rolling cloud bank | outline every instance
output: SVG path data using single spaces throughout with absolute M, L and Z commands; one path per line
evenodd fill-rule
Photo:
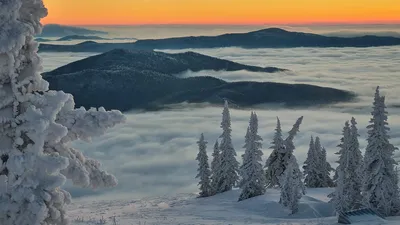
M 254 66 L 265 66 L 269 65 L 292 70 L 276 74 L 269 74 L 240 71 L 234 72 L 222 72 L 206 71 L 193 73 L 189 71 L 182 73 L 181 76 L 195 76 L 210 75 L 229 81 L 268 81 L 288 83 L 306 83 L 354 91 L 359 95 L 358 101 L 351 103 L 343 103 L 329 106 L 298 109 L 283 109 L 278 106 L 266 105 L 256 109 L 259 119 L 260 134 L 263 138 L 264 162 L 270 153 L 270 144 L 276 124 L 276 115 L 281 119 L 283 131 L 287 132 L 298 117 L 305 116 L 299 134 L 295 139 L 295 154 L 301 165 L 306 157 L 310 135 L 320 136 L 322 143 L 327 149 L 329 162 L 335 166 L 337 147 L 344 122 L 354 116 L 357 120 L 361 135 L 360 139 L 361 149 L 366 147 L 366 127 L 370 118 L 373 94 L 377 85 L 381 86 L 382 93 L 387 96 L 391 141 L 396 146 L 400 147 L 400 70 L 400 62 L 398 58 L 400 47 L 381 47 L 377 48 L 326 48 L 322 49 L 306 48 L 272 49 L 259 49 L 247 50 L 236 48 L 189 50 Z M 103 137 L 95 139 L 89 144 L 80 142 L 75 144 L 88 156 L 100 160 L 108 171 L 115 174 L 119 180 L 119 184 L 115 189 L 91 191 L 75 188 L 67 183 L 67 188 L 74 197 L 89 197 L 93 195 L 111 196 L 114 198 L 129 195 L 138 198 L 144 196 L 188 192 L 197 192 L 197 182 L 194 178 L 196 174 L 197 164 L 195 158 L 198 150 L 196 142 L 203 131 L 209 144 L 207 153 L 211 156 L 212 146 L 221 133 L 220 125 L 222 109 L 204 105 L 187 105 L 166 111 L 141 113 L 131 112 L 127 114 L 128 119 L 126 123 L 113 129 Z M 233 103 L 231 111 L 234 145 L 239 157 L 243 152 L 244 138 L 251 110 L 236 108 Z M 48 71 L 65 64 L 95 54 L 77 53 L 41 53 L 44 60 L 44 70 Z M 188 50 L 166 51 L 167 52 L 182 52 Z

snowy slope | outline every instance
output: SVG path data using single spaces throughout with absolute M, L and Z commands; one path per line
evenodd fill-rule
M 254 198 L 241 202 L 237 202 L 240 192 L 236 190 L 207 198 L 198 199 L 195 194 L 183 194 L 175 196 L 157 197 L 147 198 L 139 200 L 135 200 L 128 197 L 123 200 L 117 200 L 105 201 L 99 200 L 89 201 L 82 199 L 75 202 L 70 206 L 69 213 L 74 225 L 85 224 L 94 224 L 99 223 L 100 219 L 104 218 L 108 224 L 113 224 L 110 217 L 116 216 L 117 224 L 122 225 L 139 225 L 200 224 L 214 224 L 223 225 L 230 224 L 234 225 L 251 224 L 265 224 L 298 225 L 309 224 L 313 225 L 336 224 L 337 219 L 334 215 L 334 211 L 331 205 L 327 203 L 326 195 L 330 193 L 333 189 L 309 189 L 307 195 L 301 200 L 300 209 L 297 214 L 289 216 L 287 211 L 278 204 L 279 198 L 279 190 L 270 190 L 263 196 Z M 397 218 L 391 218 L 383 224 L 398 224 L 399 220 L 394 220 Z M 83 223 L 78 221 L 83 219 Z

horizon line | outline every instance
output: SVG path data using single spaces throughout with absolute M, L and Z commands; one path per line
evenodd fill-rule
M 400 21 L 395 21 L 391 22 L 353 22 L 349 23 L 341 22 L 321 22 L 299 23 L 155 23 L 121 24 L 86 24 L 64 23 L 66 24 L 60 23 L 43 23 L 43 25 L 48 25 L 52 24 L 68 26 L 338 26 L 342 25 L 349 26 L 357 26 L 368 25 L 372 26 L 387 25 L 400 25 Z

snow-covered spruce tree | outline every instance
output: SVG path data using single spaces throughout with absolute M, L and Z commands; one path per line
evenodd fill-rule
M 294 141 L 293 143 L 294 138 L 297 134 L 299 131 L 300 126 L 302 123 L 304 117 L 302 115 L 301 117 L 297 119 L 296 123 L 294 124 L 292 128 L 288 133 L 288 137 L 285 139 L 286 153 L 288 156 L 292 155 L 294 150 L 295 150 Z M 287 160 L 291 157 L 289 157 L 286 156 Z
M 100 135 L 107 129 L 123 121 L 125 117 L 118 111 L 107 112 L 103 109 L 95 110 L 74 109 L 74 102 L 72 96 L 61 92 L 48 90 L 48 82 L 42 79 L 40 73 L 42 69 L 41 60 L 37 54 L 38 46 L 33 37 L 41 31 L 40 19 L 47 15 L 47 11 L 43 4 L 42 0 L 18 0 L 6 1 L 2 0 L 0 4 L 0 121 L 0 144 L 0 225 L 65 225 L 69 223 L 65 207 L 71 200 L 70 194 L 60 188 L 67 178 L 82 186 L 89 187 L 115 186 L 117 182 L 115 177 L 101 170 L 98 161 L 87 159 L 77 150 L 70 148 L 68 143 L 77 139 L 90 140 L 90 137 Z
M 350 126 L 348 121 L 346 121 L 342 133 L 343 137 L 339 140 L 341 141 L 339 145 L 337 146 L 340 150 L 336 153 L 334 153 L 338 155 L 339 159 L 337 162 L 339 164 L 336 169 L 334 179 L 335 185 L 336 183 L 335 191 L 327 196 L 331 199 L 330 200 L 329 202 L 334 204 L 337 212 L 343 212 L 347 211 L 343 209 L 344 204 L 342 202 L 343 191 L 345 175 L 344 170 L 344 161 L 346 156 L 349 151 L 350 135 Z
M 317 156 L 318 154 L 318 159 L 317 163 L 318 163 L 317 167 L 319 171 L 319 178 L 321 182 L 318 187 L 324 187 L 324 178 L 323 173 L 324 175 L 325 164 L 323 160 L 322 162 L 323 157 L 322 156 L 322 146 L 320 140 L 320 139 L 317 135 L 315 138 L 314 145 Z
M 289 159 L 287 167 L 285 171 L 280 178 L 281 188 L 280 203 L 285 207 L 289 208 L 292 214 L 298 212 L 299 201 L 305 192 L 305 188 L 302 179 L 303 176 L 300 170 L 296 159 L 293 154 Z
M 202 133 L 201 136 L 198 142 L 197 143 L 199 147 L 199 152 L 196 158 L 198 161 L 199 168 L 198 169 L 198 173 L 196 177 L 200 179 L 199 186 L 200 184 L 200 192 L 199 197 L 207 197 L 211 195 L 212 195 L 212 188 L 210 183 L 210 179 L 211 173 L 208 162 L 208 158 L 206 150 L 208 142 L 205 141 L 204 136 Z
M 245 150 L 244 154 L 241 155 L 242 159 L 242 164 L 239 168 L 239 178 L 238 187 L 242 188 L 243 185 L 245 180 L 244 179 L 244 171 L 243 166 L 246 161 L 245 157 L 249 155 L 247 152 L 249 148 L 248 148 L 250 140 L 250 126 L 248 126 L 245 137 L 245 143 L 243 147 Z M 253 113 L 252 111 L 251 116 Z
M 221 155 L 220 153 L 221 166 L 221 170 L 219 178 L 218 193 L 220 193 L 232 190 L 232 189 L 238 181 L 239 177 L 238 176 L 238 172 L 239 164 L 236 158 L 236 152 L 233 146 L 231 136 L 231 121 L 229 109 L 227 100 L 225 101 L 224 110 L 223 108 L 221 127 L 223 131 L 220 137 L 221 139 L 220 147 Z
M 363 172 L 362 174 L 363 168 L 363 158 L 362 153 L 360 149 L 358 137 L 359 137 L 356 119 L 353 116 L 351 120 L 350 135 L 351 135 L 350 142 L 350 150 L 352 162 L 353 166 L 358 170 L 354 172 L 358 175 L 358 177 L 356 181 L 354 177 L 354 182 L 360 185 L 360 189 L 361 188 L 363 177 L 362 179 Z
M 373 209 L 385 216 L 390 216 L 399 213 L 400 208 L 399 191 L 395 169 L 396 162 L 393 158 L 393 154 L 396 149 L 389 141 L 387 115 L 385 103 L 385 98 L 380 96 L 379 87 L 377 87 L 373 105 L 372 117 L 370 121 L 370 125 L 367 126 L 368 132 L 367 145 L 364 158 L 364 168 L 362 192 L 364 205 Z
M 213 158 L 211 164 L 211 179 L 212 195 L 216 194 L 218 190 L 219 179 L 221 171 L 221 166 L 220 153 L 218 140 L 217 139 L 214 145 L 212 156 Z
M 246 136 L 247 137 L 245 154 L 243 158 L 244 159 L 243 163 L 241 167 L 241 174 L 243 175 L 242 180 L 243 178 L 241 189 L 242 187 L 242 192 L 239 198 L 239 202 L 240 201 L 257 196 L 265 194 L 265 188 L 266 184 L 262 162 L 262 156 L 263 154 L 261 150 L 262 146 L 262 139 L 260 135 L 258 135 L 258 119 L 256 113 L 252 112 L 250 119 L 248 133 Z
M 277 126 L 276 131 L 272 145 L 273 150 L 266 162 L 265 166 L 267 169 L 266 171 L 267 187 L 279 187 L 279 178 L 283 173 L 290 158 L 293 154 L 295 147 L 293 142 L 294 138 L 298 132 L 303 119 L 301 116 L 296 122 L 291 130 L 290 129 L 288 137 L 284 140 L 282 140 L 282 133 L 279 118 L 277 118 Z
M 281 124 L 279 118 L 277 118 L 277 127 L 276 127 L 272 145 L 270 148 L 272 151 L 269 157 L 266 162 L 265 166 L 266 170 L 266 179 L 267 186 L 268 188 L 279 187 L 279 178 L 285 170 L 285 166 L 283 161 L 282 158 L 283 155 L 286 151 L 286 147 L 283 140 L 282 133 Z
M 356 124 L 354 118 L 352 120 L 352 128 L 350 128 L 348 121 L 345 124 L 343 131 L 343 136 L 341 140 L 340 148 L 339 165 L 337 171 L 338 177 L 335 192 L 330 195 L 329 196 L 334 204 L 337 212 L 344 212 L 355 209 L 360 208 L 362 204 L 361 187 L 360 165 L 361 157 L 361 152 L 358 146 L 358 142 L 357 138 L 358 134 L 355 125 Z
M 327 162 L 327 153 L 325 148 L 323 147 L 322 146 L 321 155 L 321 163 L 322 181 L 323 179 L 322 187 L 334 187 L 335 185 L 333 180 L 331 177 L 330 173 L 335 170 L 331 167 L 331 166 L 329 162 Z
M 320 155 L 317 150 L 316 147 L 313 137 L 311 137 L 309 148 L 306 161 L 304 162 L 304 166 L 303 166 L 305 178 L 304 182 L 306 187 L 311 188 L 317 188 L 321 187 L 322 183 L 320 165 Z

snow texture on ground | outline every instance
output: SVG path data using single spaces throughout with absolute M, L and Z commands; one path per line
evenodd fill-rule
M 245 201 L 239 202 L 237 200 L 240 194 L 239 189 L 229 192 L 206 198 L 196 198 L 197 194 L 184 194 L 173 196 L 153 197 L 136 200 L 127 197 L 123 200 L 90 200 L 81 199 L 71 205 L 69 215 L 73 221 L 73 225 L 96 224 L 108 224 L 113 225 L 112 217 L 114 216 L 118 225 L 187 225 L 191 224 L 218 225 L 266 224 L 287 225 L 326 225 L 337 224 L 337 220 L 333 207 L 329 204 L 326 195 L 334 190 L 327 188 L 319 189 L 307 189 L 307 195 L 302 198 L 299 212 L 294 215 L 289 215 L 289 212 L 278 203 L 279 199 L 279 190 L 273 190 L 269 189 L 265 195 L 253 198 Z M 392 225 L 399 224 L 400 218 L 389 218 L 385 221 L 381 222 L 363 222 L 358 224 L 365 224 L 372 225 L 383 224 Z M 103 217 L 105 223 L 100 223 Z

